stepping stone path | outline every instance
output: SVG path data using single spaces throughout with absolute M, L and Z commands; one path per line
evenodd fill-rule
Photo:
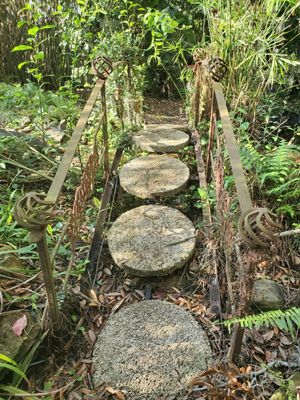
M 184 188 L 189 179 L 190 172 L 188 167 L 181 161 L 175 158 L 165 155 L 148 155 L 136 158 L 124 165 L 121 169 L 119 174 L 121 187 L 129 193 L 137 197 L 144 199 L 164 197 L 177 194 Z
M 169 128 L 167 127 L 163 128 L 159 126 L 154 126 L 150 129 L 145 129 L 138 132 L 133 138 L 134 143 L 136 144 L 143 150 L 156 153 L 173 152 L 183 148 L 188 144 L 189 140 L 189 136 L 182 131 L 174 128 Z
M 94 381 L 96 385 L 104 382 L 116 389 L 124 389 L 127 393 L 127 400 L 155 400 L 164 395 L 174 395 L 179 394 L 187 387 L 189 382 L 195 375 L 209 366 L 212 357 L 207 337 L 203 330 L 190 314 L 179 307 L 165 301 L 151 300 L 127 306 L 111 317 L 99 336 L 94 351 Z
M 98 337 L 94 351 L 94 362 L 95 372 L 93 377 L 95 386 L 105 383 L 115 389 L 126 391 L 126 400 L 155 400 L 163 396 L 177 396 L 186 389 L 191 378 L 208 367 L 212 360 L 211 350 L 206 334 L 190 313 L 175 305 L 164 301 L 148 300 L 124 307 L 110 318 Z M 195 230 L 191 221 L 183 214 L 176 209 L 159 205 L 145 205 L 128 211 L 120 216 L 113 224 L 108 233 L 108 243 L 111 254 L 116 264 L 132 275 L 149 277 L 166 275 L 184 266 L 192 256 L 195 248 Z M 189 169 L 183 162 L 172 156 L 154 154 L 136 158 L 123 166 L 120 171 L 120 183 L 124 190 L 142 199 L 155 199 L 177 194 L 184 188 L 189 179 Z M 183 147 L 188 143 L 189 138 L 179 127 L 165 125 L 160 126 L 154 125 L 136 135 L 134 140 L 142 149 L 151 152 L 170 152 Z
M 196 242 L 195 235 L 195 230 L 191 221 L 183 214 L 175 209 L 163 206 L 155 205 L 146 205 L 131 210 L 121 215 L 113 224 L 108 234 L 109 249 L 114 260 L 118 266 L 137 276 L 159 276 L 166 275 L 184 266 L 193 254 Z

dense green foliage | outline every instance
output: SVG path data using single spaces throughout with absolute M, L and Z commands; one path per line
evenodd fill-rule
M 0 243 L 9 244 L 14 252 L 29 261 L 22 273 L 31 276 L 36 273 L 37 254 L 26 230 L 18 226 L 13 218 L 13 208 L 16 201 L 22 194 L 31 190 L 46 191 L 59 163 L 66 142 L 76 123 L 80 110 L 93 81 L 90 74 L 91 62 L 98 54 L 109 57 L 114 61 L 127 61 L 131 66 L 132 82 L 129 88 L 127 69 L 116 69 L 110 78 L 107 90 L 111 151 L 131 131 L 142 124 L 143 96 L 181 97 L 187 110 L 192 110 L 194 77 L 193 72 L 193 52 L 200 48 L 204 57 L 219 56 L 226 62 L 229 71 L 223 83 L 235 131 L 241 150 L 241 156 L 254 202 L 267 206 L 278 214 L 286 228 L 292 229 L 299 226 L 300 205 L 299 90 L 299 3 L 294 0 L 186 0 L 72 0 L 43 2 L 39 0 L 23 0 L 14 26 L 10 20 L 0 22 L 18 32 L 18 41 L 9 51 L 14 64 L 0 83 L 0 130 L 17 130 L 21 135 L 0 137 Z M 227 328 L 237 322 L 248 328 L 263 325 L 276 325 L 281 329 L 294 334 L 295 325 L 299 329 L 299 309 L 290 309 L 285 312 L 278 311 L 226 321 Z M 76 162 L 67 180 L 64 200 L 70 207 L 86 158 L 85 146 L 81 146 L 76 155 Z M 207 200 L 214 210 L 217 203 L 214 184 L 210 183 L 208 193 L 192 185 L 190 192 L 195 208 L 201 207 L 200 198 Z M 26 365 L 16 365 L 13 360 L 0 358 L 0 367 L 15 372 L 13 384 L 25 377 L 24 372 L 30 363 L 33 352 Z M 58 253 L 62 268 L 55 271 L 57 280 L 64 279 L 71 252 L 69 243 L 65 243 Z M 49 245 L 53 249 L 58 239 L 66 216 L 57 216 L 57 224 L 48 228 Z M 224 187 L 232 201 L 235 191 L 232 176 L 227 161 L 227 154 L 223 154 L 225 161 Z M 95 214 L 99 201 L 96 197 L 86 211 L 87 233 L 92 232 Z M 84 145 L 90 145 L 96 118 L 93 114 L 84 139 Z M 77 261 L 71 276 L 78 277 L 85 270 L 86 258 Z M 33 293 L 31 297 L 20 299 L 29 302 L 31 308 L 39 310 L 40 294 Z M 201 121 L 203 151 L 207 149 L 208 121 Z M 65 141 L 58 142 L 48 133 L 52 130 L 65 133 Z M 11 386 L 1 386 L 1 390 L 21 395 L 22 391 Z M 135 110 L 135 119 L 129 124 L 125 117 L 126 110 Z M 102 170 L 98 181 L 97 194 L 103 190 Z M 15 297 L 5 294 L 10 306 L 18 301 Z M 234 216 L 238 214 L 234 202 Z

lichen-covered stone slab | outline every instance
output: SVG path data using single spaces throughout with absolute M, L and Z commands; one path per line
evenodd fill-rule
M 184 266 L 192 256 L 194 251 L 196 242 L 195 235 L 195 229 L 191 221 L 183 214 L 178 210 L 164 206 L 154 205 L 148 205 L 135 208 L 121 215 L 113 224 L 108 233 L 108 243 L 110 252 L 114 260 L 118 266 L 137 276 L 161 276 L 166 275 Z
M 175 152 L 180 149 L 184 148 L 189 142 L 189 136 L 181 130 L 176 129 L 159 125 L 160 126 L 152 127 L 149 129 L 145 129 L 138 132 L 133 136 L 133 142 L 143 150 L 150 152 L 158 153 L 171 152 Z
M 211 351 L 207 336 L 201 327 L 188 312 L 173 304 L 163 301 L 150 300 L 127 306 L 111 317 L 98 338 L 95 346 L 93 359 L 95 370 L 93 377 L 95 385 L 99 385 L 105 382 L 109 387 L 126 390 L 128 400 L 156 400 L 164 396 L 173 396 L 180 395 L 187 387 L 190 380 L 198 373 L 206 369 L 212 362 Z
M 145 127 L 146 130 L 157 129 L 157 128 L 168 129 L 174 129 L 182 131 L 186 133 L 190 133 L 190 129 L 187 124 L 183 124 L 167 123 L 161 123 L 157 124 L 153 123 L 155 124 L 147 124 Z
M 165 155 L 149 155 L 136 158 L 124 165 L 121 169 L 119 174 L 120 178 L 120 183 L 123 189 L 129 193 L 135 196 L 143 199 L 164 197 L 177 194 L 184 188 L 189 179 L 190 174 L 189 169 L 183 162 L 175 158 Z
M 272 310 L 283 309 L 285 305 L 285 301 L 283 291 L 281 286 L 276 282 L 270 279 L 257 279 L 254 283 L 253 291 L 251 301 L 251 306 L 259 310 L 265 311 Z

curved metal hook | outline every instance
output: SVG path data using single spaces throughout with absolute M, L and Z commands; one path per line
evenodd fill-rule
M 270 242 L 274 241 L 278 241 L 278 237 L 274 235 L 274 230 L 276 234 L 276 232 L 281 229 L 281 225 L 274 221 L 277 217 L 277 216 L 266 208 L 254 208 L 242 213 L 242 214 L 239 220 L 238 229 L 241 237 L 249 246 L 254 247 L 261 247 L 266 248 L 270 246 Z

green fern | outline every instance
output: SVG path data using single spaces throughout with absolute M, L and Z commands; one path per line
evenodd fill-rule
M 300 308 L 293 307 L 284 311 L 278 310 L 264 312 L 260 314 L 256 315 L 251 315 L 241 318 L 234 318 L 223 322 L 223 323 L 231 333 L 231 329 L 234 324 L 239 323 L 242 327 L 252 329 L 258 329 L 262 326 L 268 327 L 273 326 L 277 327 L 283 331 L 289 333 L 294 337 L 296 336 L 296 332 L 300 327 Z
M 251 142 L 247 142 L 241 149 L 241 157 L 244 168 L 250 174 L 254 175 L 258 186 L 264 195 L 276 204 L 276 211 L 294 218 L 299 211 L 300 189 L 300 171 L 298 162 L 300 153 L 299 146 L 289 144 L 283 139 L 275 148 L 268 145 L 266 152 L 260 153 Z

